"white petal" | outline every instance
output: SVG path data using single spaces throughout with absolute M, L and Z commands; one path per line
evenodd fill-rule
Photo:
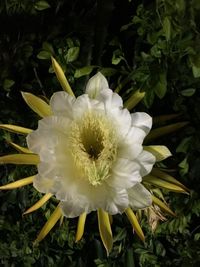
M 156 159 L 154 158 L 156 157 L 151 154 L 151 153 L 146 151 L 142 151 L 142 152 L 137 158 L 137 162 L 140 164 L 141 168 L 140 173 L 142 177 L 146 175 L 151 172 L 152 168 L 155 163 Z
M 89 111 L 93 111 L 97 110 L 101 111 L 105 108 L 104 107 L 103 103 L 100 102 L 94 99 L 90 99 L 87 94 L 82 94 L 84 95 L 79 96 L 76 100 L 73 106 L 73 110 L 74 118 L 81 118 L 84 114 L 85 113 Z
M 139 128 L 143 130 L 146 134 L 146 136 L 149 132 L 152 126 L 152 117 L 147 114 L 148 113 L 140 112 L 135 112 L 137 113 L 133 113 L 131 114 L 132 122 L 132 126 L 134 126 Z
M 39 175 L 38 175 L 34 178 L 33 183 L 33 185 L 37 190 L 38 191 L 42 193 L 50 193 L 54 194 L 56 192 L 56 188 L 55 184 L 56 184 L 55 180 L 48 178 L 42 177 Z
M 100 93 L 98 97 L 97 98 L 95 98 L 104 103 L 104 106 L 107 114 L 112 109 L 118 108 L 122 108 L 123 107 L 123 103 L 122 99 L 118 94 L 114 93 L 113 92 L 111 89 L 103 89 Z
M 108 82 L 107 81 L 105 77 L 99 72 L 91 78 L 89 80 L 86 86 L 86 94 L 88 94 L 91 99 L 97 99 L 101 91 L 101 90 L 109 88 Z
M 61 209 L 62 209 L 63 215 L 69 218 L 73 218 L 79 216 L 84 212 L 86 212 L 88 213 L 86 209 L 84 198 L 78 198 L 70 200 L 66 201 L 62 201 L 60 205 Z
M 113 167 L 111 176 L 106 182 L 111 186 L 116 189 L 125 189 L 130 188 L 142 180 L 140 174 L 140 166 L 139 164 L 134 162 L 127 159 L 122 159 L 122 158 L 117 160 Z
M 62 117 L 50 116 L 52 117 L 46 117 L 39 121 L 39 125 L 37 130 L 30 133 L 27 137 L 27 142 L 29 149 L 35 153 L 39 154 L 40 158 L 41 161 L 45 161 L 47 162 L 55 157 L 55 148 L 59 147 L 60 146 L 64 149 L 65 145 L 66 147 L 66 142 L 60 142 L 61 139 L 65 140 L 69 130 L 70 120 L 66 118 Z
M 57 115 L 66 116 L 64 117 L 72 119 L 73 117 L 73 112 L 72 114 L 73 109 L 73 105 L 76 99 L 76 98 L 70 95 L 65 92 L 59 91 L 61 92 L 58 92 L 54 93 L 50 100 L 50 105 L 54 114 Z
M 129 132 L 131 128 L 131 117 L 129 111 L 126 109 L 121 109 L 117 108 L 109 111 L 109 116 L 111 120 L 114 124 L 117 130 L 118 134 L 121 140 L 122 139 L 129 133 Z
M 118 191 L 110 192 L 110 197 L 102 208 L 110 214 L 113 215 L 120 213 L 123 213 L 126 208 L 128 207 L 129 203 L 128 195 L 126 190 L 122 190 Z
M 135 160 L 141 152 L 142 152 L 143 148 L 141 144 L 135 144 L 127 143 L 123 142 L 125 143 L 120 144 L 118 152 L 118 156 L 121 158 L 125 158 L 131 160 Z
M 150 192 L 141 184 L 139 183 L 130 189 L 128 189 L 129 201 L 130 206 L 134 209 L 140 209 L 145 208 L 151 205 L 152 201 L 152 198 Z

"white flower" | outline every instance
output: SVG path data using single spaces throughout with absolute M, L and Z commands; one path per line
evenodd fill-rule
M 38 168 L 38 174 L 34 180 L 33 184 L 36 189 L 43 193 L 51 193 L 55 195 L 57 199 L 61 201 L 60 206 L 65 217 L 75 217 L 80 215 L 84 212 L 88 213 L 95 210 L 102 209 L 110 214 L 122 213 L 127 208 L 140 209 L 151 205 L 151 195 L 147 189 L 141 184 L 142 177 L 150 173 L 155 162 L 155 157 L 149 152 L 143 150 L 142 142 L 152 127 L 152 120 L 150 116 L 143 112 L 139 112 L 131 114 L 127 109 L 123 109 L 123 103 L 121 97 L 117 94 L 110 90 L 106 79 L 100 72 L 90 79 L 87 85 L 85 93 L 77 98 L 71 96 L 65 92 L 58 92 L 53 95 L 50 101 L 50 106 L 52 110 L 52 115 L 44 118 L 39 121 L 38 129 L 30 133 L 27 138 L 28 147 L 33 152 L 39 155 L 40 161 Z

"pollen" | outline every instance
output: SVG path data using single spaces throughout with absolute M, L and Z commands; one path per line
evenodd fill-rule
M 89 183 L 95 186 L 99 185 L 106 179 L 110 176 L 110 171 L 115 160 L 117 156 L 117 138 L 115 128 L 111 120 L 107 118 L 105 114 L 99 114 L 88 112 L 81 118 L 77 120 L 72 123 L 70 133 L 69 139 L 70 143 L 70 150 L 75 166 L 84 177 L 84 179 L 87 179 Z

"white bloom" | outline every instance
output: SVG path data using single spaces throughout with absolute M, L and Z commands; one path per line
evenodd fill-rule
M 126 208 L 131 207 L 134 209 L 144 208 L 151 205 L 151 195 L 141 183 L 142 177 L 150 172 L 155 161 L 155 157 L 149 152 L 143 150 L 142 144 L 152 125 L 152 120 L 150 116 L 145 113 L 141 112 L 130 114 L 128 110 L 122 108 L 123 104 L 121 97 L 109 89 L 107 81 L 100 72 L 93 77 L 89 81 L 86 88 L 86 93 L 76 98 L 71 96 L 65 92 L 57 92 L 51 97 L 50 104 L 53 115 L 45 118 L 39 121 L 38 129 L 29 134 L 27 138 L 28 146 L 30 150 L 39 155 L 40 161 L 38 168 L 38 174 L 34 180 L 34 187 L 39 191 L 43 193 L 51 193 L 55 195 L 57 199 L 61 201 L 61 208 L 64 215 L 68 217 L 74 217 L 78 216 L 84 212 L 90 212 L 101 208 L 111 214 L 115 214 L 123 212 Z

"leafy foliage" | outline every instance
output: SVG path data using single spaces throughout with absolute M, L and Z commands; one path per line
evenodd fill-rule
M 62 66 L 77 96 L 82 92 L 89 75 L 99 70 L 109 78 L 113 89 L 117 89 L 125 100 L 135 91 L 139 89 L 146 92 L 145 100 L 139 105 L 138 110 L 147 111 L 154 116 L 176 112 L 180 114 L 179 118 L 190 122 L 188 126 L 176 134 L 158 140 L 158 144 L 166 144 L 175 156 L 166 161 L 166 165 L 174 172 L 177 178 L 192 190 L 189 196 L 165 192 L 166 198 L 178 216 L 159 224 L 157 229 L 153 234 L 144 217 L 141 222 L 146 235 L 146 240 L 143 245 L 132 232 L 131 226 L 124 216 L 113 216 L 114 249 L 108 259 L 99 238 L 96 214 L 89 214 L 84 236 L 80 243 L 75 243 L 75 235 L 77 220 L 64 220 L 62 227 L 57 226 L 38 247 L 33 247 L 32 242 L 57 203 L 52 201 L 35 213 L 22 217 L 21 215 L 25 210 L 39 199 L 39 194 L 29 187 L 7 192 L 0 192 L 0 266 L 96 266 L 100 267 L 117 266 L 199 266 L 200 226 L 199 216 L 200 210 L 199 192 L 200 154 L 200 114 L 199 110 L 200 104 L 199 86 L 200 78 L 199 29 L 200 5 L 198 0 L 174 0 L 129 1 L 109 0 L 105 2 L 100 0 L 69 1 L 59 0 L 38 1 L 14 0 L 3 0 L 0 4 L 1 37 L 0 42 L 0 88 L 0 122 L 17 124 L 35 128 L 35 114 L 31 113 L 21 99 L 20 91 L 29 91 L 38 95 L 49 96 L 60 88 L 50 65 L 50 56 L 54 56 Z M 28 169 L 9 166 L 0 166 L 1 184 L 30 175 Z M 12 137 L 22 144 L 26 141 L 22 138 L 2 131 L 0 135 L 1 154 L 13 151 L 5 141 Z

